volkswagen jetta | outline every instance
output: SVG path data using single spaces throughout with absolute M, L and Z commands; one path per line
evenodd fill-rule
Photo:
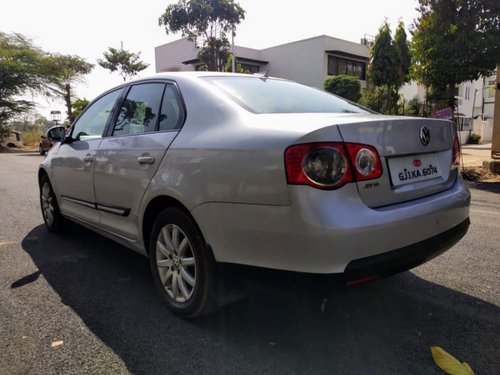
M 459 174 L 459 143 L 453 123 L 442 120 L 378 115 L 334 95 L 286 80 L 248 75 L 192 72 L 161 74 L 127 83 L 106 92 L 93 101 L 74 123 L 65 138 L 51 149 L 39 168 L 40 201 L 44 220 L 49 231 L 62 231 L 69 221 L 74 221 L 149 257 L 154 281 L 162 297 L 172 311 L 182 316 L 193 317 L 212 309 L 217 298 L 214 291 L 217 262 L 231 263 L 318 274 L 342 274 L 347 283 L 353 284 L 402 271 L 421 264 L 451 247 L 466 233 L 469 223 L 470 195 Z

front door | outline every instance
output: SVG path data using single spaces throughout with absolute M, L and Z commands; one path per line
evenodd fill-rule
M 68 139 L 64 141 L 54 153 L 52 159 L 52 179 L 56 182 L 52 185 L 57 187 L 58 202 L 62 213 L 71 217 L 93 224 L 98 224 L 98 215 L 95 205 L 95 197 L 93 183 L 93 173 L 96 151 L 102 139 L 102 135 L 112 112 L 114 105 L 123 90 L 119 89 L 103 96 L 91 104 L 80 117 L 73 127 Z

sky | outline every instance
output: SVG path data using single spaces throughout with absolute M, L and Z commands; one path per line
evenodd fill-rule
M 92 99 L 104 91 L 123 82 L 118 73 L 112 73 L 98 66 L 96 62 L 110 46 L 119 48 L 121 42 L 126 50 L 141 53 L 141 59 L 150 66 L 138 75 L 143 77 L 155 74 L 154 47 L 179 39 L 181 34 L 166 34 L 164 29 L 158 25 L 158 19 L 169 4 L 178 2 L 169 0 L 145 0 L 139 1 L 119 0 L 90 0 L 77 2 L 65 0 L 4 0 L 0 14 L 0 31 L 8 33 L 17 32 L 31 38 L 34 44 L 48 52 L 77 55 L 96 65 L 91 74 L 85 76 L 85 83 L 75 85 L 76 97 Z M 394 31 L 400 18 L 409 27 L 418 16 L 418 0 L 306 0 L 235 0 L 246 12 L 245 18 L 236 29 L 235 45 L 259 49 L 325 34 L 334 37 L 357 42 L 366 34 L 374 36 L 386 18 Z M 66 112 L 62 101 L 51 101 L 36 97 L 39 113 L 48 118 L 51 110 Z

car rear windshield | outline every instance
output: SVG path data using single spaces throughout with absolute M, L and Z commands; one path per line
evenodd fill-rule
M 367 110 L 343 99 L 323 91 L 293 82 L 284 80 L 261 77 L 231 77 L 209 76 L 210 77 L 202 77 L 220 89 L 232 99 L 245 108 L 255 113 L 364 113 L 368 113 Z

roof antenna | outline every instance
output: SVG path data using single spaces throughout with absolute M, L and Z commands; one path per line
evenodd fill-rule
M 267 70 L 256 72 L 258 73 L 254 73 L 255 76 L 267 78 L 269 77 L 269 71 L 267 68 Z

